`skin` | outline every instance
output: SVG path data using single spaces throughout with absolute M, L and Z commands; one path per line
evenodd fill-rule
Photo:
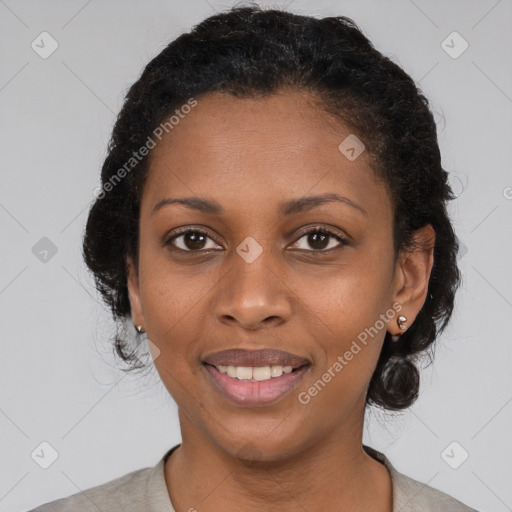
M 143 192 L 140 215 L 140 249 L 138 270 L 130 259 L 128 287 L 134 325 L 143 325 L 148 337 L 161 351 L 154 363 L 163 382 L 178 405 L 182 444 L 165 463 L 165 480 L 176 511 L 262 511 L 331 510 L 391 512 L 392 490 L 388 469 L 362 451 L 362 435 L 366 392 L 380 353 L 386 330 L 393 334 L 401 334 L 394 315 L 379 332 L 306 406 L 298 402 L 298 395 L 316 382 L 366 327 L 374 326 L 380 315 L 399 302 L 410 326 L 424 303 L 433 260 L 434 233 L 430 225 L 416 232 L 416 240 L 425 244 L 424 249 L 394 254 L 392 239 L 393 206 L 385 185 L 375 177 L 368 151 L 351 162 L 337 148 L 351 132 L 349 128 L 322 111 L 312 96 L 292 90 L 258 99 L 240 99 L 221 93 L 208 94 L 151 152 L 149 177 Z M 253 407 L 235 405 L 216 390 L 201 362 L 205 355 L 235 346 L 249 349 L 278 348 L 307 358 L 313 363 L 298 388 L 273 404 Z M 365 210 L 332 201 L 286 217 L 277 212 L 282 201 L 333 192 L 350 199 Z M 152 215 L 151 210 L 161 199 L 193 196 L 218 201 L 225 211 L 219 215 L 196 211 L 179 204 L 167 205 Z M 250 264 L 235 251 L 250 236 L 262 247 L 262 253 Z M 167 246 L 161 244 L 183 226 L 209 231 L 202 243 L 183 235 Z M 322 245 L 303 230 L 320 226 L 348 239 L 345 246 L 332 236 Z

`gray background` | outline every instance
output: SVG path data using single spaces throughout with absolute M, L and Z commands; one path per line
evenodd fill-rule
M 0 383 L 0 511 L 21 511 L 105 482 L 139 468 L 155 464 L 167 449 L 180 441 L 176 407 L 155 373 L 138 379 L 117 370 L 106 339 L 113 326 L 82 263 L 80 253 L 82 232 L 113 123 L 128 87 L 138 77 L 146 63 L 172 39 L 206 17 L 233 4 L 211 0 L 163 1 L 0 1 L 1 64 L 0 69 L 1 146 L 0 223 L 1 234 L 0 305 L 2 344 Z M 512 379 L 511 370 L 512 247 L 510 224 L 512 207 L 511 140 L 512 76 L 510 63 L 512 7 L 511 0 L 451 1 L 402 0 L 388 1 L 289 1 L 272 3 L 300 13 L 318 16 L 345 15 L 353 18 L 380 51 L 391 57 L 414 78 L 431 101 L 438 125 L 443 163 L 459 196 L 450 209 L 463 247 L 460 258 L 464 280 L 451 326 L 439 341 L 434 365 L 423 371 L 421 397 L 408 412 L 392 415 L 370 410 L 364 441 L 387 454 L 398 470 L 451 494 L 481 511 L 512 511 L 511 462 Z M 44 60 L 30 46 L 46 30 L 60 45 L 53 54 Z M 452 59 L 441 44 L 455 30 L 470 44 L 462 55 Z M 58 458 L 45 470 L 30 455 L 45 441 L 58 452 Z M 38 252 L 49 246 L 46 236 L 57 249 L 55 255 Z M 447 39 L 453 51 L 460 50 L 462 41 Z M 449 466 L 459 464 L 465 449 L 470 457 L 456 469 Z M 444 451 L 455 440 L 459 445 Z

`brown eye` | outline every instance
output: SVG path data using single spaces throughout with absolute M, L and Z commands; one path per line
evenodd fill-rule
M 187 252 L 196 252 L 201 250 L 214 249 L 217 245 L 213 243 L 213 246 L 207 247 L 207 241 L 210 240 L 213 242 L 206 232 L 198 230 L 192 230 L 190 229 L 172 236 L 164 245 L 172 245 L 178 249 Z
M 320 251 L 325 252 L 330 249 L 335 248 L 339 248 L 347 244 L 346 240 L 337 234 L 325 229 L 315 228 L 302 234 L 301 238 L 296 243 L 303 239 L 306 239 L 308 245 L 315 251 Z M 310 250 L 308 247 L 298 247 L 299 249 Z M 334 245 L 329 243 L 334 241 Z M 334 238 L 338 243 L 333 240 Z

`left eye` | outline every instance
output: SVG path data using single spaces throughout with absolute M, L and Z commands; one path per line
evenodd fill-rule
M 329 239 L 334 239 L 338 241 L 338 247 L 346 245 L 347 241 L 343 237 L 328 230 L 319 228 L 315 228 L 306 232 L 302 234 L 301 238 L 298 239 L 297 243 L 304 238 L 306 238 L 308 244 L 316 251 L 323 251 L 334 248 L 328 244 Z M 299 247 L 299 249 L 310 250 L 307 248 L 303 248 Z M 336 244 L 333 246 L 336 247 Z

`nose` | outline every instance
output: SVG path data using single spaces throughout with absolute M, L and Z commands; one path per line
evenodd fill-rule
M 257 259 L 249 263 L 237 254 L 235 254 L 229 270 L 222 280 L 216 294 L 215 313 L 220 322 L 248 330 L 255 330 L 268 327 L 276 327 L 289 320 L 292 310 L 293 294 L 284 274 L 276 265 L 272 265 L 270 251 L 263 251 Z

